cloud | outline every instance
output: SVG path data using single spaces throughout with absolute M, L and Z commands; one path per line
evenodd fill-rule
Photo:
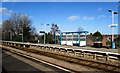
M 11 13 L 13 13 L 13 10 L 10 10 L 6 8 L 2 7 L 0 9 L 0 13 L 2 13 L 2 15 L 0 15 L 1 16 L 10 16 Z
M 29 16 L 29 18 L 32 18 L 32 16 Z
M 79 16 L 70 16 L 66 19 L 72 21 L 78 20 L 81 18 Z M 94 20 L 96 18 L 92 17 L 84 16 L 83 18 L 82 16 L 81 19 L 88 20 Z
M 0 11 L 1 12 L 7 8 L 2 8 L 1 6 Z
M 77 16 L 69 16 L 67 19 L 67 20 L 74 21 L 79 19 L 81 17 Z
M 33 17 L 26 14 L 22 14 L 21 17 L 24 17 L 22 18 L 27 17 L 31 19 Z
M 101 16 L 98 16 L 98 18 L 105 18 L 107 16 L 103 15 L 99 15 Z
M 98 8 L 97 12 L 98 11 L 101 11 L 102 9 L 103 8 Z
M 83 17 L 83 19 L 88 20 L 94 20 L 96 18 L 92 17 L 88 17 L 87 16 Z

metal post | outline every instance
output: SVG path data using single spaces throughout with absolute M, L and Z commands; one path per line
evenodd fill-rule
M 87 41 L 86 32 L 85 35 L 85 39 L 86 45 L 84 46 L 87 46 Z
M 115 49 L 114 45 L 115 47 L 114 38 L 114 27 L 112 27 L 112 49 Z M 112 26 L 114 23 L 114 11 L 112 11 Z
M 79 46 L 80 48 L 80 33 L 78 33 L 78 36 Z
M 66 46 L 67 44 L 67 32 L 66 34 Z
M 109 61 L 109 56 L 110 55 L 106 54 L 106 61 Z
M 44 43 L 45 45 L 45 43 L 46 37 L 45 39 L 46 36 L 44 32 Z M 44 25 L 44 30 L 45 32 L 45 23 Z
M 56 43 L 56 33 L 55 31 L 54 37 L 55 45 Z
M 73 45 L 73 32 L 72 34 L 72 47 Z
M 85 52 L 83 50 L 83 57 L 85 57 Z
M 62 32 L 60 35 L 60 45 L 62 45 Z
M 74 50 L 74 54 L 76 57 L 76 52 Z
M 108 26 L 112 28 L 112 49 L 115 49 L 115 45 L 114 38 L 114 27 L 118 25 L 115 25 L 114 22 L 114 14 L 118 14 L 119 13 L 112 11 L 114 10 L 107 10 L 112 13 L 112 25 L 110 25 Z
M 23 33 L 22 35 L 22 43 L 23 41 Z
M 11 36 L 11 42 L 12 40 L 12 32 L 10 36 Z
M 24 42 L 23 37 L 23 27 L 22 30 L 22 42 Z
M 96 53 L 94 53 L 93 58 L 94 59 L 96 59 Z
M 1 35 L 3 35 L 2 39 L 3 38 L 4 41 L 5 39 L 5 38 L 4 34 Z

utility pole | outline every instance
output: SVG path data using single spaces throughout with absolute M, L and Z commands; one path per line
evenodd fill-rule
M 46 32 L 45 28 L 46 30 L 46 25 L 50 25 L 48 24 L 41 24 L 44 25 L 44 30 L 43 28 L 44 32 L 44 45 L 46 42 Z

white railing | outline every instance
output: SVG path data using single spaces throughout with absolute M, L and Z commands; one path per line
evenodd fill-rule
M 20 42 L 6 41 L 2 41 L 3 43 L 12 45 L 17 46 L 28 47 L 35 46 L 43 48 L 47 49 L 45 48 L 47 48 L 55 50 L 58 49 L 59 51 L 62 50 L 66 51 L 67 53 L 71 52 L 74 53 L 75 56 L 77 53 L 82 53 L 83 57 L 85 57 L 85 54 L 88 53 L 92 54 L 93 55 L 93 59 L 95 59 L 100 56 L 105 57 L 107 62 L 108 60 L 109 62 L 109 59 L 119 60 L 120 58 L 120 54 L 118 53 L 107 52 L 99 51 L 90 50 L 78 49 L 66 48 L 58 46 L 59 47 L 52 46 L 50 45 L 40 44 L 26 43 Z

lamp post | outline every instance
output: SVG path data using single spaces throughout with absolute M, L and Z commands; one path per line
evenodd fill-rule
M 114 10 L 109 10 L 107 11 L 112 12 L 112 25 L 110 25 L 108 26 L 112 28 L 112 49 L 115 49 L 115 45 L 114 38 L 114 27 L 119 26 L 116 24 L 114 24 L 114 14 L 118 14 L 119 13 L 112 11 Z
M 41 24 L 44 25 L 44 30 L 43 28 L 44 32 L 44 43 L 45 45 L 46 38 L 45 31 L 46 33 L 45 29 L 45 25 L 50 25 L 48 24 Z
M 21 35 L 22 37 L 22 42 L 24 42 L 23 35 L 23 27 L 22 29 L 22 33 L 18 35 Z

